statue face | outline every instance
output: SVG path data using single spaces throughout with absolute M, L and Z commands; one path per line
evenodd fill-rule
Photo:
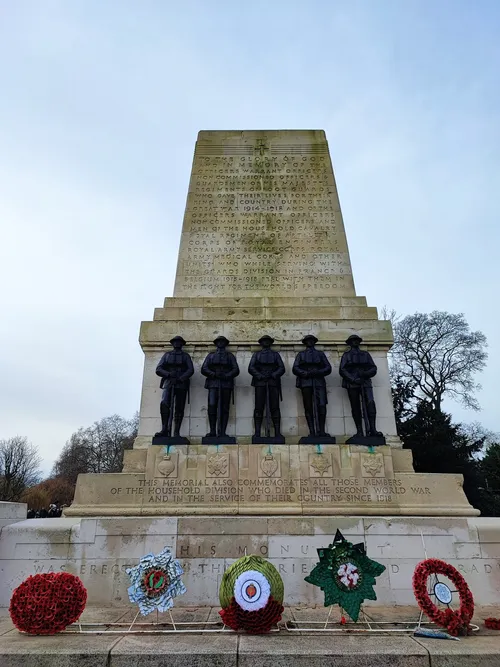
M 221 339 L 222 340 L 218 340 L 216 344 L 217 349 L 225 349 L 226 345 L 226 343 L 225 341 Z
M 350 343 L 351 347 L 356 349 L 359 348 L 360 344 L 360 341 L 357 339 L 352 339 Z
M 270 339 L 263 339 L 261 343 L 262 348 L 267 349 L 271 347 L 271 343 L 272 344 Z
M 173 344 L 172 344 L 174 349 L 179 350 L 177 349 L 182 349 L 183 346 L 182 341 L 178 340 L 174 340 Z
M 305 340 L 305 345 L 307 348 L 311 348 L 314 347 L 315 343 L 314 339 L 310 338 L 309 338 Z

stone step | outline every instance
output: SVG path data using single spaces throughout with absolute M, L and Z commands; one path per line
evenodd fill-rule
M 254 345 L 263 332 L 270 335 L 281 345 L 297 345 L 297 351 L 302 348 L 301 341 L 304 335 L 312 333 L 319 339 L 319 345 L 335 345 L 345 351 L 345 341 L 350 334 L 357 333 L 362 337 L 365 345 L 370 346 L 370 350 L 388 350 L 393 344 L 392 328 L 389 321 L 356 318 L 341 320 L 316 317 L 316 314 L 303 313 L 304 317 L 300 319 L 293 319 L 288 313 L 284 313 L 282 319 L 256 319 L 240 320 L 231 318 L 214 320 L 192 319 L 176 319 L 147 321 L 141 322 L 140 342 L 143 349 L 150 347 L 164 348 L 173 336 L 180 334 L 192 345 L 205 345 L 211 349 L 214 338 L 218 335 L 225 335 L 233 345 Z
M 351 306 L 335 307 L 315 305 L 285 306 L 272 307 L 268 306 L 253 307 L 236 305 L 220 307 L 212 306 L 190 307 L 182 307 L 170 306 L 166 308 L 156 308 L 154 314 L 154 321 L 186 320 L 193 321 L 200 320 L 204 321 L 249 320 L 282 320 L 289 319 L 297 321 L 302 320 L 351 320 L 355 319 L 366 320 L 377 320 L 377 309 L 373 307 L 361 307 Z
M 84 664 L 88 667 L 194 667 L 309 667 L 449 667 L 469 667 L 474 664 L 483 667 L 498 667 L 500 650 L 500 634 L 484 629 L 483 619 L 493 612 L 488 608 L 479 608 L 473 621 L 481 626 L 480 634 L 454 641 L 421 638 L 393 633 L 373 634 L 323 633 L 290 633 L 283 629 L 278 633 L 255 636 L 228 631 L 214 634 L 125 634 L 126 627 L 122 626 L 123 634 L 113 634 L 100 625 L 94 628 L 103 630 L 102 634 L 61 634 L 53 636 L 28 636 L 20 634 L 13 626 L 5 609 L 0 619 L 0 664 L 12 667 L 38 667 L 49 664 L 59 667 Z M 131 623 L 136 609 L 129 606 L 111 608 L 87 607 L 81 618 L 81 623 Z M 212 622 L 218 619 L 218 608 L 203 607 L 191 608 L 175 607 L 172 613 L 175 622 Z M 418 620 L 418 611 L 416 607 L 381 608 L 394 620 Z M 302 620 L 309 615 L 326 617 L 327 611 L 323 609 L 310 610 L 285 607 L 285 620 Z M 379 617 L 367 607 L 371 619 Z
M 258 307 L 262 305 L 271 306 L 290 306 L 307 305 L 330 306 L 358 306 L 362 307 L 367 305 L 366 297 L 362 296 L 350 297 L 333 296 L 317 297 L 297 297 L 293 296 L 287 297 L 280 296 L 280 297 L 194 297 L 166 297 L 164 301 L 164 307 L 223 307 L 227 306 L 248 307 Z

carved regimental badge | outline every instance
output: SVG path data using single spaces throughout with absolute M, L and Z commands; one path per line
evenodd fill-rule
M 155 477 L 177 477 L 177 461 L 178 453 L 165 453 L 156 458 L 156 464 Z
M 207 459 L 207 477 L 227 477 L 229 474 L 229 454 L 218 453 L 211 456 Z
M 262 471 L 266 477 L 274 477 L 279 467 L 279 461 L 277 457 L 273 454 L 268 454 L 260 460 L 260 467 Z
M 309 465 L 316 473 L 322 477 L 332 468 L 330 455 L 327 455 L 323 453 L 318 453 L 309 456 Z
M 362 466 L 364 470 L 366 475 L 372 477 L 382 477 L 385 475 L 384 468 L 383 455 L 362 455 Z

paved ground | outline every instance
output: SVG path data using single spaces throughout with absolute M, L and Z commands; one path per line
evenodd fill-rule
M 500 632 L 484 629 L 483 619 L 489 616 L 500 617 L 500 609 L 483 607 L 477 610 L 474 622 L 481 627 L 479 633 L 458 642 L 389 634 L 374 635 L 346 634 L 291 634 L 285 630 L 265 636 L 251 636 L 229 632 L 223 634 L 157 635 L 112 634 L 105 630 L 100 635 L 58 635 L 51 637 L 33 637 L 20 634 L 12 625 L 6 609 L 0 610 L 0 667 L 163 667 L 405 667 L 500 667 Z M 374 626 L 383 621 L 396 622 L 418 620 L 418 612 L 415 607 L 368 607 L 366 611 Z M 87 608 L 80 620 L 84 623 L 131 622 L 135 615 L 135 609 Z M 200 608 L 175 608 L 173 615 L 176 622 L 203 622 L 218 620 L 218 609 Z M 306 623 L 326 620 L 325 608 L 287 608 L 284 620 Z

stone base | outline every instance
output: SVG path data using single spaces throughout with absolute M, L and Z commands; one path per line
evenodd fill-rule
M 362 634 L 339 633 L 339 613 L 332 613 L 337 632 L 293 633 L 284 630 L 259 636 L 229 631 L 213 634 L 128 634 L 127 630 L 136 615 L 136 607 L 129 605 L 114 608 L 87 606 L 80 619 L 81 624 L 121 623 L 121 635 L 106 631 L 97 636 L 63 633 L 53 636 L 23 636 L 14 628 L 6 609 L 0 611 L 0 664 L 5 667 L 67 667 L 75 664 L 91 667 L 271 667 L 449 667 L 499 667 L 500 637 L 498 631 L 485 629 L 482 620 L 498 612 L 495 608 L 476 605 L 473 622 L 480 627 L 480 632 L 457 641 L 443 641 L 393 633 L 405 621 L 417 626 L 419 614 L 415 605 L 392 607 L 364 607 L 363 611 L 378 634 Z M 213 629 L 212 623 L 219 621 L 220 605 L 212 606 L 174 607 L 171 612 L 174 622 L 193 633 L 192 623 L 198 623 L 197 628 Z M 282 623 L 299 624 L 303 627 L 312 623 L 323 623 L 327 620 L 328 608 L 285 607 Z M 170 622 L 170 614 L 159 614 L 159 623 Z M 140 623 L 154 622 L 157 614 L 151 614 Z
M 262 516 L 244 517 L 214 516 L 182 517 L 100 517 L 84 519 L 69 518 L 28 520 L 4 527 L 0 539 L 0 606 L 8 606 L 12 591 L 27 577 L 38 572 L 65 571 L 78 575 L 88 590 L 88 605 L 128 605 L 126 568 L 135 565 L 142 556 L 150 552 L 158 553 L 167 545 L 182 562 L 187 593 L 176 600 L 176 606 L 214 606 L 218 604 L 218 590 L 223 572 L 236 558 L 252 553 L 268 558 L 280 572 L 285 584 L 285 605 L 323 605 L 323 594 L 318 588 L 303 581 L 317 562 L 317 550 L 331 543 L 338 528 L 349 541 L 365 543 L 368 556 L 387 566 L 376 585 L 377 600 L 367 604 L 379 605 L 414 604 L 412 577 L 415 566 L 428 555 L 449 561 L 463 574 L 473 593 L 476 604 L 500 604 L 500 518 L 467 518 L 316 516 Z
M 252 436 L 252 444 L 285 444 L 285 439 L 283 435 L 279 436 L 262 437 L 260 436 Z
M 322 444 L 320 453 L 316 445 L 240 445 L 222 445 L 219 441 L 216 445 L 177 445 L 167 454 L 164 447 L 153 445 L 146 450 L 133 452 L 144 457 L 144 472 L 103 474 L 85 474 L 78 477 L 74 501 L 65 511 L 66 516 L 164 516 L 200 514 L 221 515 L 264 515 L 287 514 L 336 515 L 471 516 L 479 514 L 468 502 L 462 488 L 463 476 L 451 474 L 420 474 L 413 471 L 410 451 L 381 446 L 375 452 L 364 446 Z
M 353 444 L 369 446 L 369 447 L 385 445 L 386 441 L 385 437 L 381 436 L 356 436 L 356 435 L 346 440 L 346 444 Z
M 461 637 L 459 642 L 415 637 L 392 632 L 404 621 L 417 625 L 419 616 L 416 605 L 392 607 L 364 607 L 363 611 L 378 634 L 353 635 L 348 632 L 339 633 L 339 613 L 332 613 L 337 632 L 293 633 L 284 630 L 259 636 L 229 631 L 213 634 L 131 634 L 126 633 L 136 614 L 136 607 L 129 605 L 119 607 L 87 606 L 80 619 L 82 624 L 121 623 L 121 635 L 106 631 L 97 636 L 63 633 L 53 636 L 23 636 L 14 627 L 6 609 L 0 611 L 0 664 L 5 667 L 68 667 L 74 665 L 89 667 L 279 667 L 475 667 L 499 667 L 500 637 L 498 631 L 485 629 L 482 620 L 497 613 L 495 608 L 476 605 L 473 621 L 482 630 L 469 637 Z M 212 623 L 219 621 L 220 605 L 212 606 L 174 607 L 171 612 L 174 622 L 190 632 L 197 628 L 213 629 Z M 285 607 L 282 623 L 306 625 L 326 622 L 328 608 Z M 159 614 L 159 623 L 170 622 L 170 614 Z M 139 622 L 148 623 L 156 621 L 156 614 L 151 614 Z
M 204 436 L 201 440 L 201 444 L 206 445 L 213 445 L 232 444 L 236 444 L 236 438 L 229 436 Z
M 25 520 L 27 515 L 27 504 L 23 503 L 0 501 L 0 532 L 3 527 L 19 521 Z
M 152 445 L 166 446 L 179 445 L 184 444 L 189 445 L 190 443 L 189 439 L 185 437 L 181 436 L 170 436 L 172 437 L 154 435 L 152 439 Z
M 312 435 L 301 437 L 298 444 L 320 444 L 318 445 L 327 444 L 336 444 L 336 438 L 331 436 L 327 434 L 323 436 L 319 435 Z

